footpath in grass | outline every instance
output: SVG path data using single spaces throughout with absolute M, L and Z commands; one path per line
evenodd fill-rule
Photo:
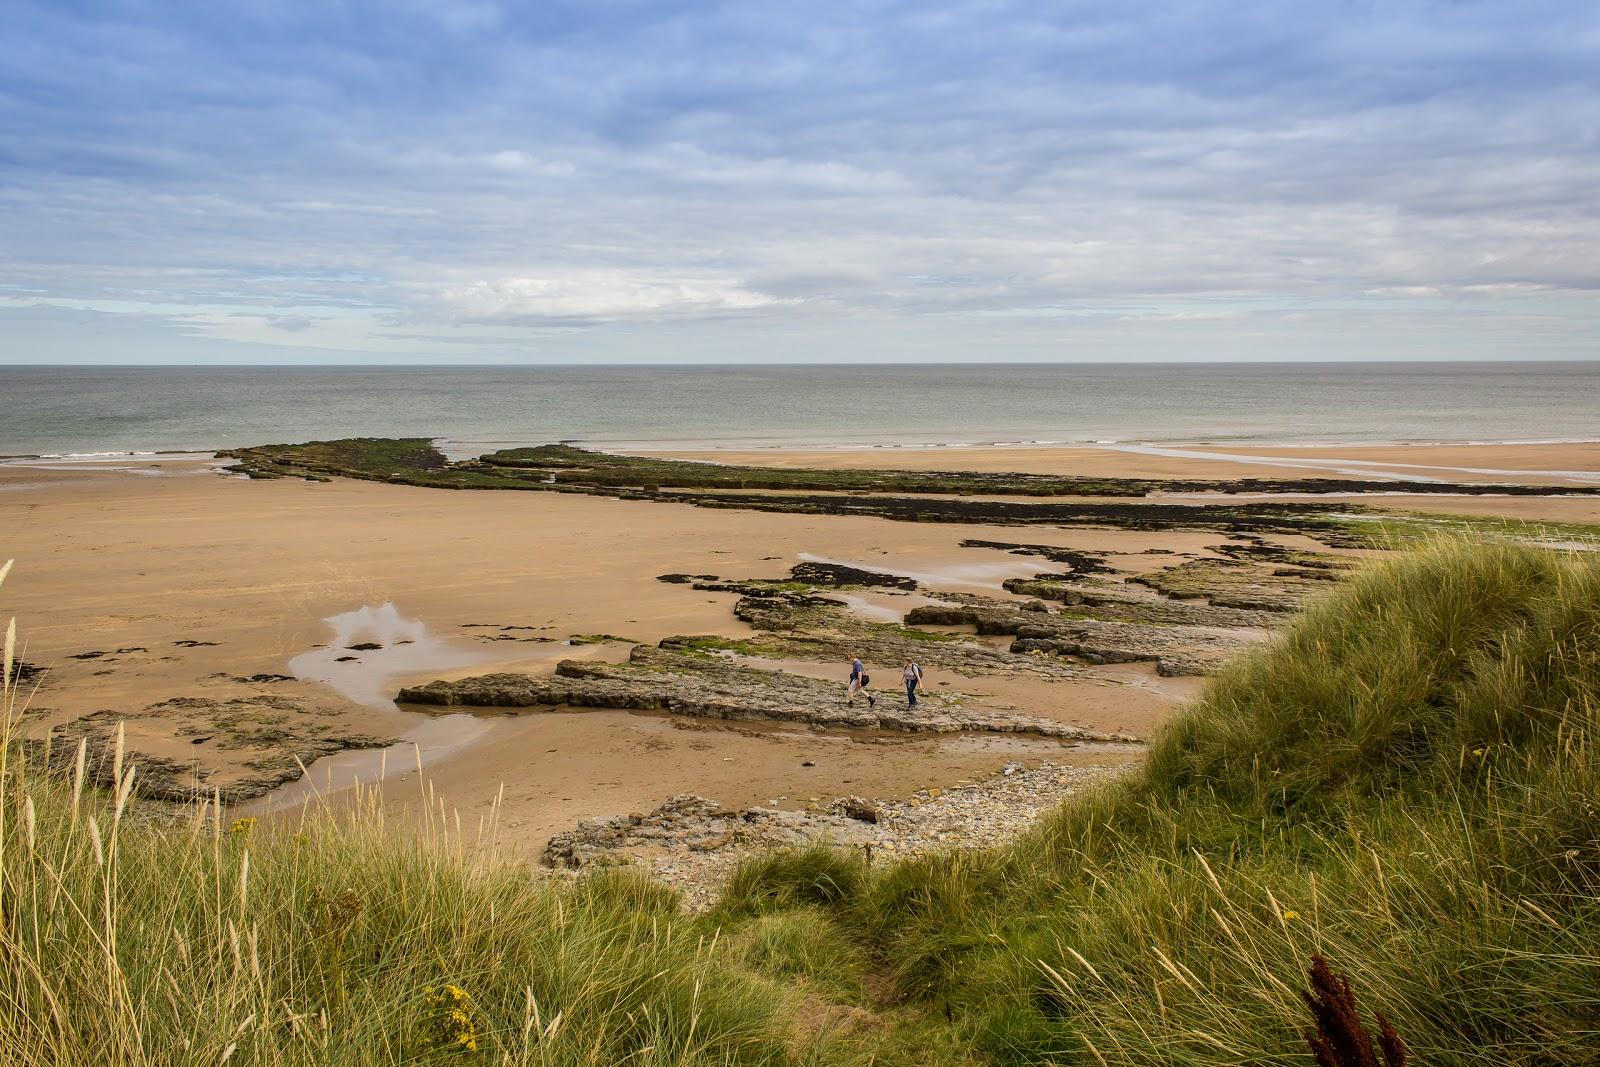
M 1234 663 L 1160 734 L 1143 771 L 1065 805 L 1012 847 L 877 865 L 827 846 L 750 860 L 708 916 L 683 915 L 672 892 L 627 870 L 556 884 L 508 861 L 441 812 L 422 834 L 390 828 L 373 805 L 275 828 L 217 820 L 203 805 L 173 826 L 140 815 L 136 767 L 115 766 L 110 796 L 38 772 L 8 737 L 0 776 L 0 1042 L 10 1063 L 351 1063 L 1007 1065 L 1036 1064 L 1310 1064 L 1307 967 L 1318 954 L 1349 981 L 1363 1012 L 1387 1018 L 1417 1064 L 1600 1064 L 1600 572 L 1592 556 L 1492 542 L 1441 541 L 1362 571 L 1317 603 L 1271 645 Z M 7 723 L 22 712 L 22 686 L 7 683 Z

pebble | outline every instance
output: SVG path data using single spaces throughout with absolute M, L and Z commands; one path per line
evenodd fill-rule
M 597 864 L 633 863 L 645 866 L 684 892 L 687 905 L 696 911 L 709 908 L 742 858 L 773 847 L 798 846 L 820 841 L 862 849 L 868 856 L 903 857 L 955 847 L 993 847 L 1022 834 L 1039 816 L 1086 786 L 1127 772 L 1127 765 L 1060 766 L 1046 761 L 1032 770 L 1013 760 L 985 780 L 946 788 L 931 787 L 900 801 L 871 801 L 856 797 L 809 798 L 803 811 L 777 809 L 778 799 L 768 800 L 768 806 L 739 811 L 724 809 L 713 801 L 687 794 L 675 797 L 648 814 L 585 821 L 573 830 L 553 836 L 542 861 L 548 866 L 571 869 Z M 877 824 L 859 818 L 863 804 L 872 808 Z

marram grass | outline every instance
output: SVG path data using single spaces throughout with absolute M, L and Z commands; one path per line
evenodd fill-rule
M 873 869 L 852 855 L 813 850 L 749 861 L 710 916 L 684 916 L 672 891 L 628 870 L 557 885 L 494 852 L 492 819 L 480 838 L 438 815 L 422 829 L 387 827 L 375 804 L 309 814 L 300 826 L 235 823 L 202 804 L 178 827 L 138 818 L 135 768 L 124 759 L 110 794 L 42 773 L 6 741 L 0 761 L 0 1060 L 7 1064 L 319 1063 L 1066 1065 L 1311 1065 L 1306 971 L 1316 954 L 1349 979 L 1361 1013 L 1388 1019 L 1418 1064 L 1600 1065 L 1600 587 L 1594 558 L 1490 542 L 1441 541 L 1364 570 L 1307 612 L 1280 640 L 1234 664 L 1162 732 L 1143 771 L 1064 805 L 1009 849 L 947 853 Z M 25 695 L 5 687 L 7 734 Z
M 797 1038 L 784 1011 L 796 994 L 733 961 L 737 954 L 711 927 L 680 915 L 674 893 L 629 871 L 609 872 L 569 885 L 551 883 L 437 815 L 420 833 L 387 827 L 376 803 L 363 802 L 344 812 L 314 811 L 296 826 L 226 818 L 202 802 L 177 826 L 134 817 L 137 766 L 116 751 L 113 793 L 85 789 L 82 771 L 59 778 L 28 762 L 13 736 L 25 694 L 8 680 L 3 691 L 6 737 L 0 751 L 0 1012 L 0 1062 L 7 1066 L 83 1064 L 369 1064 L 450 1062 L 555 1065 L 754 1065 L 833 1062 L 824 1042 Z

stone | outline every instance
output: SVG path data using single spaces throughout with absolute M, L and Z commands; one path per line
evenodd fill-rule
M 851 819 L 871 824 L 878 824 L 880 817 L 877 802 L 856 796 L 846 796 L 835 799 L 830 809 L 836 814 Z

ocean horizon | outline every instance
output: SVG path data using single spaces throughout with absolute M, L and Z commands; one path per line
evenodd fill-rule
M 229 366 L 0 366 L 6 417 L 0 424 L 0 456 L 62 456 L 215 450 L 259 444 L 358 436 L 435 438 L 454 456 L 555 440 L 602 448 L 910 448 L 973 445 L 1048 446 L 1207 443 L 1284 445 L 1584 441 L 1600 438 L 1600 362 L 1423 363 L 981 364 L 566 366 Z

